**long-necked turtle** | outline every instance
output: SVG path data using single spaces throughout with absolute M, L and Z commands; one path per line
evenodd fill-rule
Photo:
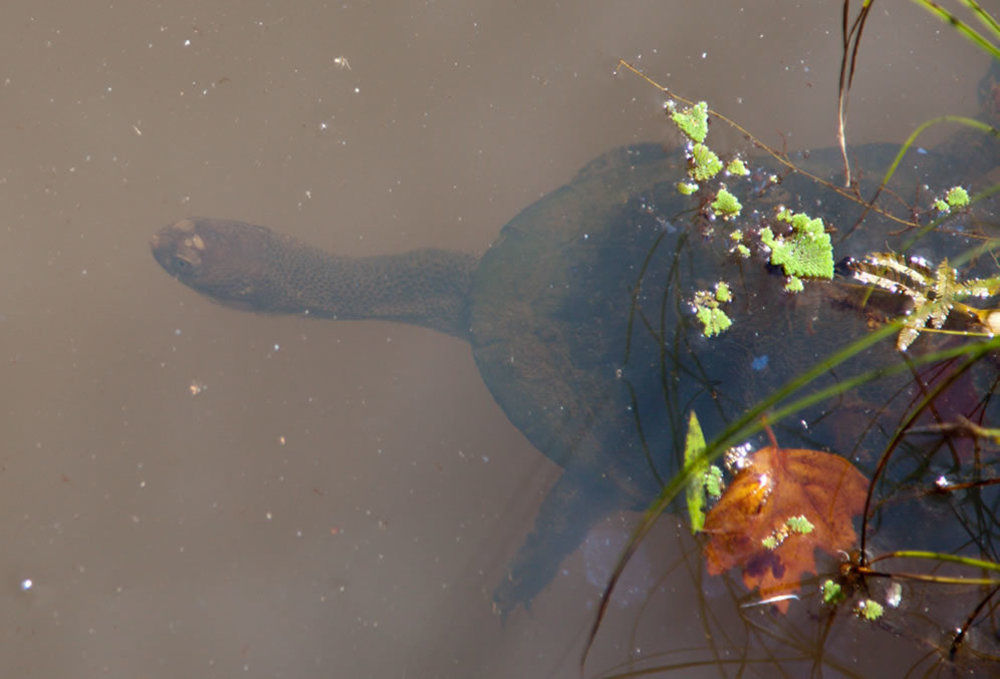
M 161 229 L 151 240 L 157 262 L 183 283 L 219 302 L 243 309 L 337 319 L 385 319 L 422 325 L 468 340 L 482 377 L 508 417 L 538 449 L 565 469 L 545 500 L 534 527 L 495 594 L 502 610 L 528 603 L 549 582 L 563 557 L 576 548 L 593 523 L 615 508 L 643 509 L 658 494 L 663 480 L 676 470 L 687 412 L 696 410 L 709 437 L 769 390 L 868 330 L 865 317 L 847 306 L 830 302 L 819 284 L 796 296 L 783 292 L 784 279 L 758 260 L 744 260 L 731 254 L 725 238 L 705 239 L 706 223 L 694 199 L 680 197 L 674 186 L 686 169 L 685 155 L 652 144 L 617 149 L 591 162 L 569 184 L 550 193 L 516 216 L 482 257 L 438 250 L 362 258 L 337 257 L 265 228 L 228 220 L 188 218 Z M 843 232 L 865 213 L 864 206 L 791 173 L 761 196 L 750 182 L 741 193 L 749 225 L 771 224 L 775 203 L 795 205 Z M 944 186 L 969 177 L 971 149 L 946 148 L 946 153 L 911 153 L 894 181 L 898 195 L 913 197 L 916 185 Z M 692 294 L 720 280 L 727 280 L 734 291 L 732 330 L 715 339 L 704 338 L 689 309 Z M 838 257 L 899 246 L 898 224 L 871 211 L 864 227 L 837 246 Z M 855 166 L 876 177 L 890 164 L 897 147 L 871 144 L 854 150 Z M 824 425 L 837 429 L 818 409 L 801 416 L 811 426 L 790 428 L 783 434 L 785 446 L 812 442 Z M 838 151 L 827 151 L 797 158 L 820 175 L 835 176 L 840 168 Z M 976 152 L 982 162 L 972 175 L 996 166 L 996 145 Z M 937 261 L 944 255 L 940 240 L 925 253 Z M 852 373 L 845 369 L 816 383 L 817 388 Z M 885 346 L 872 360 L 890 361 L 893 349 Z

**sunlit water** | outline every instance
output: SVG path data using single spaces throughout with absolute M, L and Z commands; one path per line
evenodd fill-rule
M 489 601 L 559 471 L 509 424 L 484 387 L 465 343 L 429 331 L 380 323 L 337 324 L 243 314 L 210 304 L 163 274 L 147 252 L 151 232 L 187 214 L 206 214 L 267 224 L 334 251 L 360 255 L 431 246 L 481 253 L 518 210 L 567 181 L 587 160 L 624 143 L 667 140 L 659 92 L 614 68 L 623 56 L 690 97 L 707 99 L 778 147 L 826 146 L 833 142 L 840 8 L 828 3 L 557 3 L 303 4 L 184 2 L 161 6 L 86 2 L 60 6 L 13 1 L 3 15 L 0 195 L 5 208 L 0 315 L 4 351 L 3 558 L 2 676 L 153 677 L 200 676 L 577 677 L 579 657 L 605 576 L 636 517 L 628 512 L 599 525 L 537 600 L 500 622 Z M 851 103 L 852 140 L 899 140 L 928 116 L 973 112 L 975 84 L 986 63 L 974 50 L 906 3 L 871 25 Z M 711 663 L 703 628 L 690 614 L 718 606 L 738 653 L 743 624 L 715 581 L 703 599 L 696 553 L 682 526 L 666 518 L 630 569 L 597 641 L 587 674 L 656 653 L 695 648 L 688 658 Z M 832 644 L 847 665 L 878 671 L 878 657 L 913 658 L 925 650 L 881 636 L 867 646 Z M 740 146 L 739 136 L 712 128 L 720 143 Z

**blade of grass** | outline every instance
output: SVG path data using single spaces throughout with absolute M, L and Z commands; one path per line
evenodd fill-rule
M 964 37 L 975 45 L 995 58 L 1000 59 L 1000 46 L 993 44 L 988 39 L 947 9 L 930 0 L 913 0 L 916 4 L 920 5 L 930 13 L 936 16 L 959 32 Z M 965 2 L 977 17 L 995 35 L 1000 37 L 1000 28 L 997 24 L 996 20 L 975 3 Z

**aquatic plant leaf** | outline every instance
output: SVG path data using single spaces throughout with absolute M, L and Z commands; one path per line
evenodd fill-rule
M 703 327 L 702 332 L 705 337 L 711 337 L 722 333 L 732 325 L 732 321 L 729 317 L 721 308 L 721 304 L 731 301 L 732 297 L 729 286 L 724 281 L 718 281 L 715 286 L 715 291 L 701 290 L 695 292 L 691 302 L 691 307 Z
M 791 293 L 796 293 L 804 291 L 804 286 L 801 278 L 794 276 L 790 276 L 787 281 L 785 286 L 785 290 Z
M 699 143 L 693 146 L 690 153 L 692 166 L 689 171 L 690 176 L 696 181 L 704 181 L 710 179 L 719 173 L 723 168 L 722 162 L 718 156 L 710 148 L 703 144 Z
M 841 585 L 831 579 L 827 579 L 821 586 L 821 597 L 824 604 L 829 605 L 834 605 L 838 604 L 846 599 L 846 595 Z
M 855 610 L 859 617 L 869 622 L 877 621 L 882 616 L 884 609 L 882 605 L 871 599 L 866 599 L 858 603 Z
M 702 323 L 704 336 L 711 337 L 720 334 L 726 330 L 732 325 L 732 321 L 726 313 L 721 308 L 699 307 L 696 312 L 696 317 Z
M 686 491 L 686 500 L 692 533 L 696 533 L 703 528 L 705 519 L 706 492 L 704 478 L 708 470 L 707 460 L 702 455 L 706 445 L 703 433 L 696 415 L 693 409 L 690 413 L 684 453 L 685 464 L 692 466 L 693 472 Z
M 768 226 L 761 230 L 761 241 L 771 249 L 771 264 L 782 267 L 787 276 L 831 279 L 833 275 L 833 266 L 832 245 L 830 237 L 826 232 L 822 220 L 818 218 L 812 218 L 803 213 L 794 213 L 787 209 L 781 209 L 776 216 L 777 220 L 789 223 L 792 227 L 792 233 L 777 237 Z
M 977 319 L 988 328 L 990 311 L 970 307 L 960 301 L 970 297 L 983 298 L 994 296 L 1000 292 L 1000 277 L 960 281 L 957 272 L 945 259 L 934 269 L 928 261 L 918 257 L 907 258 L 897 253 L 869 253 L 862 261 L 851 260 L 849 264 L 855 279 L 895 294 L 905 295 L 911 299 L 913 307 L 897 340 L 897 349 L 902 352 L 907 350 L 925 326 L 940 330 L 954 310 L 960 310 L 968 316 Z
M 727 219 L 738 216 L 743 207 L 736 197 L 723 187 L 719 191 L 715 199 L 711 204 L 714 215 Z
M 736 567 L 742 568 L 744 584 L 750 589 L 757 588 L 762 597 L 769 598 L 793 592 L 806 574 L 816 573 L 815 548 L 833 554 L 850 549 L 857 538 L 851 519 L 862 512 L 868 485 L 867 479 L 847 460 L 837 455 L 806 449 L 780 449 L 772 446 L 760 450 L 752 456 L 706 517 L 704 532 L 711 536 L 704 549 L 709 574 L 717 575 Z M 788 598 L 773 602 L 782 613 L 787 612 Z
M 959 186 L 954 186 L 946 192 L 945 196 L 934 201 L 934 207 L 944 214 L 949 214 L 954 209 L 967 208 L 970 203 L 970 198 L 966 188 Z
M 708 126 L 708 109 L 707 102 L 702 101 L 691 107 L 686 108 L 680 111 L 674 110 L 670 112 L 670 116 L 683 134 L 693 141 L 701 144 L 707 136 Z
M 726 167 L 726 172 L 734 176 L 746 176 L 750 174 L 750 172 L 746 164 L 740 158 L 735 158 L 729 162 Z

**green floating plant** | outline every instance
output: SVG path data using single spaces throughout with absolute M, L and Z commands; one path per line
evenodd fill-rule
M 691 166 L 689 170 L 690 176 L 696 181 L 704 181 L 712 178 L 722 171 L 723 165 L 718 155 L 707 146 L 701 143 L 696 143 L 691 150 Z
M 841 585 L 831 579 L 827 579 L 821 586 L 821 594 L 823 603 L 827 605 L 835 605 L 845 600 L 846 596 Z
M 831 279 L 833 275 L 833 252 L 830 236 L 826 233 L 821 218 L 811 218 L 803 213 L 794 213 L 783 207 L 777 215 L 777 219 L 791 224 L 792 230 L 790 234 L 776 236 L 769 227 L 763 228 L 760 233 L 762 242 L 771 250 L 770 263 L 776 266 L 781 266 L 786 275 L 798 278 L 816 278 Z
M 815 529 L 814 525 L 803 515 L 787 518 L 786 524 L 791 532 L 801 534 L 809 534 Z
M 715 215 L 724 219 L 730 219 L 740 214 L 742 206 L 738 199 L 723 186 L 716 195 L 716 199 L 711 203 L 711 207 Z
M 720 308 L 722 304 L 729 302 L 732 297 L 729 286 L 725 282 L 719 281 L 715 286 L 714 292 L 705 290 L 695 291 L 691 305 L 696 317 L 701 323 L 703 327 L 703 336 L 710 337 L 720 334 L 731 326 L 732 321 L 724 311 Z
M 798 515 L 786 519 L 777 529 L 767 536 L 761 542 L 762 546 L 769 550 L 775 550 L 790 536 L 794 534 L 806 535 L 812 532 L 815 527 L 804 515 Z
M 681 181 L 683 182 L 678 182 L 676 186 L 679 193 L 683 195 L 691 195 L 697 191 L 699 187 L 698 183 L 687 181 Z
M 745 259 L 749 258 L 751 253 L 748 247 L 743 243 L 744 235 L 743 231 L 739 229 L 735 229 L 728 235 L 733 244 L 729 251 L 736 254 Z
M 937 199 L 934 203 L 934 207 L 941 213 L 948 214 L 954 209 L 959 209 L 967 207 L 970 203 L 970 198 L 967 190 L 960 186 L 955 186 L 948 190 L 944 197 Z
M 707 102 L 702 101 L 692 107 L 686 108 L 680 111 L 673 110 L 670 114 L 671 118 L 683 134 L 696 143 L 702 143 L 706 139 L 708 130 Z
M 703 481 L 705 490 L 708 496 L 714 500 L 718 500 L 721 496 L 724 489 L 723 476 L 721 468 L 715 465 L 710 465 L 708 469 L 703 476 Z
M 696 315 L 698 319 L 703 325 L 703 334 L 708 337 L 720 334 L 726 330 L 731 326 L 732 321 L 724 311 L 716 307 L 702 307 L 697 308 Z
M 797 276 L 790 276 L 786 282 L 785 289 L 787 292 L 794 293 L 802 292 L 804 289 L 804 285 L 801 278 Z
M 726 167 L 726 172 L 731 175 L 736 176 L 745 176 L 749 175 L 749 170 L 744 162 L 740 158 L 735 158 L 729 162 Z
M 883 606 L 877 602 L 871 599 L 866 599 L 857 603 L 855 610 L 860 617 L 867 621 L 872 622 L 878 620 L 884 612 Z

